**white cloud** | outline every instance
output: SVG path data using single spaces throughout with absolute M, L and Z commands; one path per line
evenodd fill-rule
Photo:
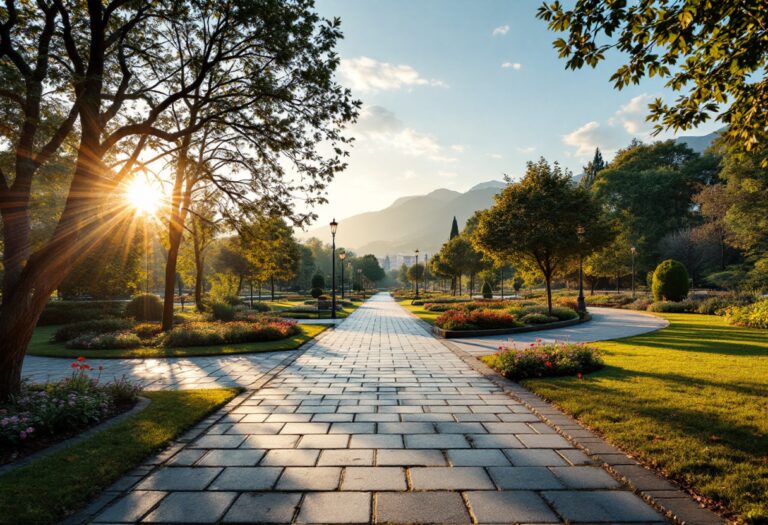
M 514 62 L 506 62 L 502 63 L 501 68 L 506 69 L 521 70 L 522 66 L 520 63 Z
M 492 36 L 501 36 L 506 35 L 509 31 L 511 26 L 507 25 L 503 25 L 495 28 L 492 33 Z
M 602 126 L 596 121 L 590 121 L 572 132 L 563 136 L 563 142 L 567 145 L 576 147 L 576 157 L 590 157 L 594 152 L 595 148 L 599 147 L 605 154 L 613 151 L 627 142 L 626 138 L 612 126 Z
M 413 67 L 404 64 L 396 65 L 378 61 L 368 57 L 362 56 L 357 58 L 347 59 L 342 59 L 339 70 L 342 85 L 357 92 L 366 93 L 389 90 L 396 90 L 404 87 L 423 86 L 447 87 L 441 80 L 423 78 Z
M 456 144 L 450 146 L 450 149 L 458 153 L 463 153 L 465 150 L 466 149 L 464 145 Z
M 458 173 L 450 171 L 437 171 L 437 176 L 444 178 L 454 178 L 458 177 Z
M 516 150 L 522 153 L 531 153 L 535 151 L 536 149 L 536 147 L 532 146 L 528 146 L 524 147 L 517 147 Z
M 496 153 L 493 153 L 489 155 L 489 156 L 494 159 L 501 159 L 504 157 L 500 154 Z
M 401 154 L 414 157 L 422 157 L 433 161 L 450 163 L 458 160 L 454 157 L 450 156 L 436 138 L 429 134 L 423 133 L 404 125 L 393 112 L 381 106 L 365 106 L 361 112 L 355 128 L 355 135 L 359 141 L 373 148 L 393 150 Z M 456 151 L 452 146 L 452 150 Z

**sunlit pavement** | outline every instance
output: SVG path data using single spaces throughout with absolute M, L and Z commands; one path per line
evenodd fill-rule
M 592 316 L 590 321 L 564 328 L 508 335 L 469 338 L 451 339 L 451 343 L 456 345 L 462 350 L 474 356 L 488 355 L 496 352 L 500 346 L 511 347 L 525 347 L 538 340 L 546 343 L 556 341 L 589 342 L 623 338 L 654 331 L 666 327 L 669 323 L 665 319 L 641 312 L 611 308 L 595 308 L 590 307 L 589 311 Z
M 536 413 L 454 354 L 386 294 L 374 296 L 334 331 L 327 332 L 262 388 L 244 396 L 193 430 L 188 438 L 117 483 L 100 501 L 114 501 L 88 520 L 97 523 L 371 523 L 465 523 L 664 522 L 663 517 L 540 419 Z

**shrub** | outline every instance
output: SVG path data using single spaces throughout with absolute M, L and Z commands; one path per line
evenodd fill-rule
M 514 316 L 506 312 L 494 310 L 483 310 L 478 309 L 470 311 L 460 310 L 450 310 L 437 317 L 435 321 L 436 326 L 448 330 L 496 329 L 518 327 L 523 325 Z
M 212 318 L 217 321 L 223 321 L 228 322 L 234 320 L 236 311 L 235 312 L 235 308 L 230 305 L 225 303 L 215 302 L 210 305 Z
M 743 306 L 733 306 L 726 309 L 725 316 L 728 323 L 739 326 L 755 328 L 768 328 L 768 299 L 762 299 L 752 304 Z
M 240 306 L 244 304 L 241 298 L 237 295 L 228 295 L 224 297 L 223 297 L 221 301 L 222 302 L 229 305 L 234 307 L 236 306 Z
M 38 321 L 38 326 L 44 326 L 59 325 L 91 320 L 120 317 L 124 314 L 125 303 L 120 301 L 52 301 L 46 305 Z
M 647 310 L 652 303 L 650 299 L 642 297 L 644 298 L 639 298 L 632 302 L 623 306 L 623 308 L 634 310 L 638 310 L 643 311 Z
M 132 331 L 137 334 L 140 339 L 150 339 L 160 334 L 162 330 L 160 323 L 141 323 L 134 326 Z
M 324 278 L 322 274 L 317 273 L 312 277 L 311 282 L 311 288 L 318 288 L 323 289 L 325 286 L 325 282 Z
M 671 301 L 655 301 L 647 309 L 650 311 L 660 313 L 683 313 L 696 311 L 697 307 L 695 303 L 691 301 L 681 301 L 677 302 Z
M 138 321 L 161 321 L 163 313 L 163 302 L 157 295 L 151 294 L 140 294 L 133 297 L 128 303 L 125 310 L 127 316 L 132 317 Z
M 619 307 L 630 303 L 634 301 L 630 294 L 598 294 L 594 295 L 585 296 L 585 302 L 589 305 L 597 307 Z
M 556 304 L 562 307 L 570 309 L 578 313 L 578 300 L 574 298 L 570 297 L 561 297 L 556 300 Z
M 491 299 L 493 298 L 493 294 L 492 289 L 488 282 L 484 280 L 482 287 L 481 292 L 484 299 Z
M 751 304 L 755 301 L 755 297 L 750 294 L 727 293 L 722 295 L 707 298 L 700 303 L 697 309 L 698 313 L 712 315 L 722 315 L 728 307 L 735 306 L 743 306 Z
M 126 376 L 122 376 L 122 377 L 104 385 L 103 388 L 105 392 L 112 400 L 115 405 L 121 406 L 130 405 L 136 402 L 139 394 L 141 390 L 141 386 L 130 381 Z
M 67 342 L 66 347 L 72 349 L 128 349 L 142 347 L 142 341 L 135 333 L 129 332 L 114 332 L 112 333 L 100 334 L 86 333 Z
M 56 331 L 52 339 L 56 342 L 66 342 L 86 333 L 95 334 L 100 334 L 125 330 L 131 328 L 133 322 L 126 319 L 97 319 L 70 324 L 63 326 Z
M 271 311 L 271 309 L 269 305 L 265 303 L 261 302 L 255 302 L 257 303 L 253 303 L 253 307 L 251 309 L 257 312 L 267 312 Z
M 296 323 L 287 319 L 272 317 L 264 317 L 255 321 L 240 321 L 224 323 L 206 322 L 189 323 L 174 328 L 166 334 L 162 343 L 165 347 L 180 347 L 246 343 L 278 340 L 298 334 L 300 330 Z
M 686 298 L 689 290 L 689 276 L 685 266 L 681 263 L 672 259 L 668 259 L 659 264 L 653 273 L 652 286 L 652 292 L 655 301 L 681 301 Z
M 523 349 L 507 348 L 502 348 L 492 357 L 491 364 L 505 377 L 516 380 L 536 377 L 569 375 L 586 373 L 601 369 L 604 365 L 598 350 L 581 343 L 542 343 L 540 340 Z
M 313 287 L 310 292 L 310 294 L 313 298 L 318 299 L 323 295 L 323 291 L 321 287 Z
M 521 318 L 532 313 L 542 314 L 546 316 L 550 316 L 547 306 L 535 304 L 536 305 L 524 306 L 517 306 L 513 307 L 508 310 L 511 314 Z M 577 312 L 569 308 L 553 306 L 552 311 L 552 316 L 561 321 L 576 319 L 579 316 Z
M 551 317 L 545 314 L 541 313 L 530 313 L 523 316 L 520 320 L 525 324 L 529 325 L 536 324 L 544 324 L 558 321 L 558 318 L 553 316 Z

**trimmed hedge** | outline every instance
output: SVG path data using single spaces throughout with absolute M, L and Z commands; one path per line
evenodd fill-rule
M 94 335 L 120 331 L 131 328 L 133 324 L 132 320 L 124 319 L 96 319 L 92 320 L 69 324 L 62 327 L 57 330 L 51 340 L 57 342 L 64 342 L 69 341 L 84 334 L 89 334 Z
M 151 294 L 140 294 L 133 297 L 126 306 L 125 312 L 128 317 L 132 317 L 138 321 L 161 321 L 163 313 L 163 302 L 157 295 Z
M 38 321 L 38 326 L 45 326 L 69 324 L 88 320 L 123 317 L 125 309 L 125 302 L 121 301 L 51 301 L 45 307 Z
M 653 273 L 652 284 L 652 293 L 655 300 L 660 301 L 664 300 L 671 301 L 681 301 L 686 298 L 689 291 L 689 275 L 684 265 L 676 260 L 668 259 L 659 264 Z

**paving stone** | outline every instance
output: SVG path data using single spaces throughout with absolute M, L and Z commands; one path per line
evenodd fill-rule
M 335 422 L 337 423 L 332 423 L 330 428 L 329 433 L 334 434 L 354 434 L 375 433 L 375 424 L 366 422 Z
M 305 448 L 322 449 L 326 448 L 330 449 L 341 448 L 346 448 L 349 441 L 350 436 L 346 434 L 310 434 L 302 437 L 297 445 L 299 449 Z
M 417 435 L 404 435 L 406 448 L 446 449 L 450 448 L 454 449 L 459 448 L 469 448 L 470 444 L 464 436 L 460 434 L 430 435 L 415 434 Z
M 504 451 L 511 462 L 513 466 L 567 466 L 568 464 L 563 457 L 553 450 L 543 449 L 505 449 Z
M 573 448 L 573 446 L 566 440 L 562 437 L 557 435 L 525 434 L 516 434 L 516 437 L 528 448 Z
M 136 522 L 162 499 L 166 496 L 167 492 L 161 491 L 134 491 L 119 499 L 104 511 L 93 521 L 97 523 L 126 522 Z
M 486 432 L 485 428 L 479 423 L 436 423 L 437 431 L 442 434 L 480 434 Z
M 447 456 L 452 466 L 506 466 L 511 465 L 509 461 L 500 449 L 452 449 L 447 451 Z
M 515 435 L 509 434 L 473 434 L 468 436 L 468 439 L 474 448 L 521 448 L 524 446 L 520 440 Z
M 533 492 L 521 491 L 505 492 L 483 491 L 474 491 L 465 493 L 473 512 L 479 523 L 560 523 L 560 521 L 540 496 Z
M 594 464 L 591 458 L 582 452 L 578 450 L 574 449 L 562 449 L 557 451 L 558 454 L 564 458 L 570 463 L 574 465 L 587 465 Z
M 434 433 L 435 429 L 433 423 L 417 422 L 409 422 L 405 423 L 378 423 L 377 433 L 382 434 L 423 434 Z
M 366 523 L 370 522 L 371 506 L 371 494 L 363 492 L 321 492 L 306 494 L 297 517 L 297 523 L 318 524 L 339 523 Z
M 311 466 L 315 464 L 319 455 L 319 450 L 311 449 L 277 449 L 275 450 L 269 450 L 260 463 L 261 466 Z
M 338 486 L 341 473 L 341 468 L 337 467 L 287 467 L 280 478 L 276 487 L 279 490 L 335 490 Z
M 550 471 L 554 473 L 566 487 L 574 489 L 606 489 L 619 487 L 620 483 L 600 467 L 592 466 L 569 466 L 567 467 L 551 467 Z
M 167 461 L 166 466 L 191 466 L 204 455 L 208 452 L 204 449 L 185 449 L 175 454 L 171 459 Z
M 210 486 L 208 490 L 230 490 L 243 491 L 266 490 L 271 489 L 280 475 L 283 469 L 279 467 L 227 467 Z
M 330 426 L 329 423 L 311 423 L 286 423 L 280 432 L 282 434 L 323 434 L 327 433 Z
M 351 436 L 349 447 L 352 448 L 403 448 L 403 438 L 401 435 L 391 434 L 357 434 Z
M 557 513 L 565 519 L 571 522 L 601 523 L 605 522 L 614 523 L 634 522 L 653 523 L 666 521 L 662 516 L 648 505 L 639 497 L 629 491 L 548 491 L 541 494 L 552 505 Z
M 373 465 L 374 455 L 374 450 L 362 449 L 344 449 L 342 450 L 322 450 L 317 464 L 319 466 L 369 466 Z
M 291 523 L 296 510 L 301 499 L 301 493 L 252 492 L 241 494 L 227 512 L 222 521 L 226 523 Z
M 376 494 L 376 523 L 402 523 L 417 524 L 436 523 L 447 524 L 470 523 L 471 519 L 468 514 L 461 495 L 455 492 L 390 492 Z
M 553 473 L 545 467 L 491 467 L 488 470 L 493 480 L 500 489 L 523 490 L 538 490 L 564 488 L 564 486 Z
M 234 450 L 228 449 L 217 449 L 213 450 L 209 450 L 205 456 L 196 464 L 199 466 L 255 466 L 265 454 L 264 450 L 256 449 L 238 449 Z
M 204 435 L 192 444 L 190 446 L 194 448 L 237 448 L 243 443 L 246 438 L 242 435 Z
M 461 490 L 484 489 L 492 490 L 494 486 L 483 468 L 475 467 L 418 467 L 410 469 L 410 477 L 414 490 Z
M 370 491 L 384 490 L 389 491 L 403 491 L 407 489 L 407 486 L 404 469 L 397 467 L 347 467 L 344 471 L 344 475 L 341 487 L 341 490 L 349 490 L 353 491 L 357 490 Z
M 298 442 L 301 436 L 297 435 L 255 435 L 251 436 L 248 436 L 242 444 L 240 448 L 276 449 L 287 449 L 294 448 Z
M 143 522 L 152 523 L 214 523 L 218 521 L 235 498 L 237 493 L 231 492 L 174 492 L 169 495 L 161 502 L 159 506 L 144 518 Z
M 378 449 L 376 456 L 377 465 L 402 466 L 446 466 L 447 463 L 443 453 L 439 450 L 415 449 Z
M 153 473 L 143 480 L 137 487 L 138 490 L 202 490 L 221 472 L 222 468 L 204 467 L 173 467 L 169 468 L 163 468 Z

